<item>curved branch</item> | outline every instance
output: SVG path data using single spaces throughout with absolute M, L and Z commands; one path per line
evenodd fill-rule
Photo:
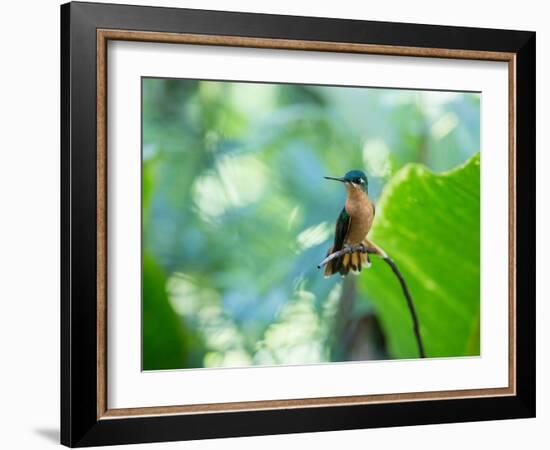
M 407 285 L 402 275 L 394 261 L 388 257 L 382 258 L 391 268 L 393 272 L 399 280 L 411 314 L 413 323 L 413 329 L 417 343 L 419 354 L 421 358 L 425 358 L 425 354 L 423 344 L 420 333 L 419 327 L 419 323 L 417 315 L 412 298 Z
M 322 262 L 317 265 L 318 270 L 319 269 L 326 265 L 329 262 L 334 259 L 344 255 L 358 252 L 372 254 L 378 254 L 378 250 L 373 247 L 369 247 L 362 244 L 358 244 L 360 245 L 346 247 L 336 252 L 329 254 Z
M 350 246 L 336 252 L 330 254 L 316 267 L 321 268 L 329 262 L 334 259 L 344 255 L 358 252 L 370 254 L 375 254 L 379 256 L 388 264 L 399 281 L 411 315 L 413 323 L 413 331 L 415 336 L 420 357 L 425 358 L 424 348 L 420 333 L 418 317 L 416 311 L 411 295 L 405 280 L 394 261 L 388 256 L 384 254 L 381 254 L 379 249 L 359 244 L 360 245 Z

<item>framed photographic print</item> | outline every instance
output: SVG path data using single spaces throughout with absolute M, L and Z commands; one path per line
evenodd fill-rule
M 69 447 L 530 417 L 535 415 L 535 33 L 530 32 L 71 2 L 61 7 L 62 111 L 61 198 L 62 202 L 61 441 Z

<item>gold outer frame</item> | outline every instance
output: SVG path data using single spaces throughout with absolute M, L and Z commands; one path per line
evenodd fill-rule
M 381 45 L 243 37 L 105 29 L 97 29 L 97 70 L 97 245 L 97 420 L 103 420 L 130 417 L 183 414 L 188 414 L 335 406 L 413 401 L 508 396 L 516 395 L 516 193 L 516 169 L 515 165 L 516 151 L 516 53 Z M 508 147 L 509 167 L 509 298 L 508 387 L 496 388 L 347 396 L 239 402 L 109 409 L 107 402 L 107 215 L 107 45 L 109 40 L 206 45 L 275 49 L 373 54 L 395 56 L 424 57 L 499 61 L 508 63 L 509 83 L 509 143 Z

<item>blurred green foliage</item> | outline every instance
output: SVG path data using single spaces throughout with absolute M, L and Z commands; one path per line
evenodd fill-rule
M 351 169 L 363 169 L 369 176 L 369 192 L 375 202 L 393 176 L 422 170 L 402 168 L 409 163 L 419 163 L 436 172 L 447 171 L 462 163 L 479 150 L 479 94 L 295 85 L 144 78 L 142 99 L 143 137 L 143 369 L 315 363 L 344 360 L 409 357 L 414 339 L 402 311 L 405 301 L 379 262 L 358 277 L 324 279 L 316 264 L 323 259 L 333 237 L 334 223 L 346 197 L 343 188 L 323 180 L 323 175 L 341 175 Z M 479 274 L 470 269 L 442 289 L 454 303 L 456 285 L 468 291 L 469 305 L 456 309 L 439 307 L 448 297 L 425 294 L 426 280 L 448 280 L 436 276 L 446 255 L 456 258 L 445 263 L 454 268 L 465 256 L 455 254 L 455 245 L 446 236 L 450 223 L 468 221 L 468 227 L 479 226 L 479 196 L 466 208 L 454 203 L 452 208 L 441 206 L 457 200 L 459 190 L 471 191 L 472 176 L 426 187 L 433 180 L 424 174 L 408 188 L 399 188 L 399 180 L 390 182 L 392 192 L 406 192 L 405 200 L 419 203 L 414 218 L 431 217 L 428 228 L 397 212 L 412 206 L 395 194 L 387 194 L 376 212 L 384 218 L 384 225 L 375 223 L 378 244 L 386 248 L 414 285 L 413 298 L 421 297 L 419 311 L 422 332 L 431 333 L 433 320 L 451 321 L 474 330 L 476 318 L 465 320 L 462 309 L 479 312 Z M 429 356 L 475 355 L 479 339 L 467 348 L 452 327 L 433 333 L 438 342 L 424 342 Z M 423 250 L 402 240 L 405 231 L 429 242 Z M 463 236 L 460 248 L 479 249 L 479 234 Z M 438 266 L 428 267 L 430 253 L 434 253 Z M 432 217 L 440 218 L 440 229 Z M 469 253 L 466 262 L 476 260 Z
M 162 271 L 147 254 L 143 254 L 143 318 L 143 367 L 150 368 L 175 369 L 183 367 L 193 367 L 201 364 L 204 351 L 201 341 L 192 330 L 188 330 L 183 321 L 179 319 L 170 305 L 165 291 L 166 279 Z

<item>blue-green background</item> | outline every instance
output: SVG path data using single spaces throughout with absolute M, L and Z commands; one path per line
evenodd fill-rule
M 467 93 L 144 78 L 142 104 L 143 140 L 143 369 L 155 369 L 318 363 L 336 361 L 417 357 L 417 352 L 406 303 L 389 268 L 378 259 L 358 276 L 324 278 L 316 267 L 332 242 L 334 222 L 344 203 L 344 186 L 323 179 L 324 175 L 340 176 L 350 169 L 363 169 L 369 176 L 369 192 L 378 209 L 371 237 L 389 252 L 404 273 L 417 305 L 427 356 L 459 356 L 479 354 L 479 158 L 480 94 Z

